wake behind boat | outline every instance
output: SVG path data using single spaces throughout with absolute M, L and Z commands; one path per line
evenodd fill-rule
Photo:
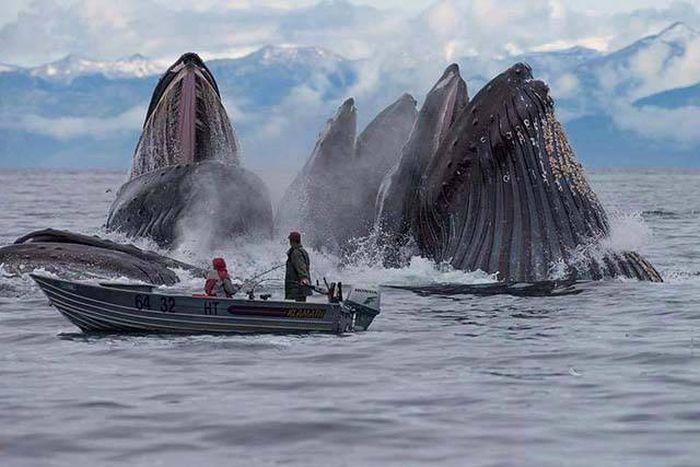
M 366 330 L 380 310 L 380 297 L 378 291 L 349 287 L 346 298 L 329 294 L 326 303 L 279 301 L 267 300 L 264 295 L 259 299 L 235 299 L 205 296 L 192 296 L 163 293 L 151 285 L 103 284 L 90 284 L 53 278 L 42 275 L 30 274 L 32 278 L 62 315 L 84 332 L 184 334 L 211 333 L 243 334 L 260 333 L 329 333 L 336 334 Z

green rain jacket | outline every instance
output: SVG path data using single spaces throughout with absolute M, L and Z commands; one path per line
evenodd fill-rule
M 291 300 L 304 301 L 309 293 L 308 288 L 301 285 L 300 282 L 303 279 L 310 279 L 310 262 L 308 254 L 302 246 L 292 246 L 287 253 L 288 258 L 286 263 L 285 284 L 285 299 Z

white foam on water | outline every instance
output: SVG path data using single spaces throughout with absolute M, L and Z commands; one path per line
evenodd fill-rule
M 331 281 L 376 288 L 381 285 L 427 285 L 441 283 L 450 283 L 471 284 L 496 282 L 495 275 L 490 275 L 480 271 L 468 272 L 453 269 L 449 264 L 437 264 L 433 261 L 417 256 L 412 257 L 405 268 L 385 268 L 378 254 L 371 254 L 365 251 L 349 257 L 342 258 L 330 253 L 307 248 L 310 257 L 312 281 L 318 280 L 322 284 L 324 278 Z M 197 264 L 210 267 L 212 257 L 223 257 L 227 263 L 231 277 L 249 278 L 275 266 L 285 264 L 287 257 L 288 243 L 283 239 L 258 241 L 230 241 L 207 253 L 205 257 L 197 255 L 192 256 L 192 250 L 176 252 L 174 256 L 184 260 L 195 260 Z M 268 285 L 282 287 L 284 275 L 284 266 L 264 276 L 268 279 Z M 189 282 L 195 287 L 202 288 L 202 278 L 193 278 L 189 272 L 178 273 L 183 283 Z
M 468 272 L 455 269 L 447 263 L 438 263 L 423 257 L 415 256 L 410 259 L 408 266 L 401 268 L 385 268 L 379 265 L 373 267 L 368 265 L 351 266 L 343 269 L 340 274 L 350 280 L 361 280 L 363 284 L 375 286 L 384 285 L 410 285 L 414 286 L 451 283 L 452 284 L 479 284 L 496 282 L 495 274 L 488 274 L 482 271 Z
M 0 263 L 0 297 L 12 297 L 20 299 L 30 296 L 39 295 L 39 290 L 29 275 L 30 272 L 54 278 L 59 278 L 56 274 L 43 268 L 38 268 L 34 270 L 19 274 L 15 274 L 10 272 Z
M 627 212 L 617 209 L 613 209 L 609 216 L 610 231 L 608 236 L 599 239 L 594 238 L 589 241 L 578 246 L 574 251 L 569 253 L 569 261 L 559 260 L 550 265 L 549 272 L 549 279 L 554 280 L 566 279 L 569 275 L 571 266 L 586 265 L 592 259 L 602 264 L 605 258 L 610 252 L 619 253 L 632 251 L 644 254 L 644 252 L 653 240 L 653 232 L 643 218 L 641 212 Z M 637 280 L 620 276 L 615 279 L 620 281 Z
M 312 280 L 322 282 L 324 277 L 331 281 L 376 288 L 382 285 L 399 285 L 418 286 L 440 284 L 479 284 L 496 282 L 496 275 L 480 271 L 468 272 L 454 269 L 447 263 L 440 263 L 418 256 L 412 256 L 405 267 L 389 268 L 382 266 L 382 260 L 385 252 L 375 239 L 365 238 L 354 241 L 357 253 L 342 258 L 324 251 L 308 249 L 311 260 Z M 196 236 L 192 236 L 173 250 L 165 250 L 146 238 L 131 239 L 122 234 L 99 229 L 92 233 L 119 243 L 126 243 L 204 268 L 210 268 L 212 258 L 225 257 L 231 277 L 246 279 L 286 262 L 286 254 L 289 246 L 285 238 L 274 240 L 237 239 L 219 243 L 211 250 L 197 242 Z M 606 251 L 642 251 L 652 239 L 652 232 L 639 213 L 614 212 L 610 219 L 611 232 L 609 237 L 580 248 L 574 256 L 579 255 L 583 258 L 602 254 Z M 0 266 L 0 289 L 4 296 L 22 296 L 37 290 L 28 274 L 12 275 Z M 204 283 L 203 278 L 187 270 L 175 269 L 180 283 L 163 289 L 193 292 L 201 291 Z M 261 288 L 282 290 L 284 271 L 283 267 L 264 275 L 265 283 Z M 672 282 L 700 281 L 700 276 L 684 271 L 672 271 L 664 275 L 666 280 Z M 104 281 L 138 284 L 143 282 L 125 277 L 86 277 L 84 281 L 93 283 Z M 549 278 L 560 279 L 566 276 L 567 266 L 562 262 L 551 265 Z M 43 269 L 38 269 L 34 272 L 56 277 L 56 275 Z

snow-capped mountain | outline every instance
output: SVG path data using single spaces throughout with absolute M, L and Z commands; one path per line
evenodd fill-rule
M 491 77 L 519 60 L 530 63 L 536 77 L 547 81 L 555 98 L 559 116 L 563 119 L 578 155 L 590 166 L 633 165 L 699 165 L 700 134 L 675 132 L 675 127 L 691 128 L 695 118 L 700 123 L 700 33 L 681 23 L 675 23 L 657 34 L 642 39 L 609 55 L 581 47 L 563 50 L 527 53 L 495 58 L 473 56 L 457 59 L 472 96 Z M 297 166 L 308 154 L 325 121 L 344 98 L 352 94 L 357 99 L 360 120 L 372 118 L 376 112 L 406 90 L 420 100 L 447 63 L 417 57 L 403 68 L 401 62 L 381 63 L 348 60 L 328 50 L 315 47 L 267 46 L 241 58 L 210 60 L 208 64 L 216 78 L 224 100 L 251 166 L 270 164 Z M 145 107 L 159 75 L 169 66 L 137 55 L 116 61 L 99 61 L 73 56 L 31 69 L 1 65 L 0 75 L 0 166 L 29 165 L 127 167 L 139 133 Z
M 700 60 L 700 33 L 682 22 L 676 22 L 658 33 L 644 38 L 620 50 L 579 65 L 578 73 L 586 79 L 594 81 L 599 88 L 607 93 L 627 96 L 631 99 L 638 99 L 670 89 L 689 86 L 700 81 L 700 67 L 696 65 Z
M 139 54 L 112 61 L 99 61 L 85 58 L 74 55 L 69 55 L 57 61 L 25 70 L 32 76 L 50 80 L 67 82 L 81 76 L 100 74 L 110 79 L 129 78 L 141 78 L 162 73 L 164 69 L 162 61 L 151 60 Z
M 315 65 L 326 65 L 329 63 L 335 63 L 343 61 L 343 57 L 323 48 L 315 47 L 281 46 L 268 45 L 242 58 L 239 62 L 241 64 L 248 64 L 258 66 L 269 66 L 282 65 L 290 67 Z

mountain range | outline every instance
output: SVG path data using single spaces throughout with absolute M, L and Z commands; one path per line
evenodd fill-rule
M 530 64 L 536 77 L 547 80 L 577 154 L 587 167 L 700 167 L 700 132 L 696 132 L 700 119 L 700 33 L 682 23 L 675 23 L 656 34 L 645 37 L 620 50 L 607 53 L 581 47 L 550 51 L 538 51 L 491 58 L 474 56 L 455 58 L 473 96 L 496 73 L 521 60 Z M 440 63 L 431 57 L 400 61 L 351 60 L 319 47 L 267 46 L 240 58 L 210 60 L 208 64 L 220 87 L 225 105 L 240 138 L 246 163 L 253 168 L 297 169 L 305 160 L 325 122 L 345 97 L 355 96 L 361 125 L 404 92 L 411 92 L 420 101 L 449 62 Z M 151 60 L 138 54 L 115 61 L 99 61 L 73 55 L 34 68 L 0 64 L 0 168 L 49 167 L 127 169 L 144 119 L 145 109 L 158 76 L 168 67 L 168 61 Z

